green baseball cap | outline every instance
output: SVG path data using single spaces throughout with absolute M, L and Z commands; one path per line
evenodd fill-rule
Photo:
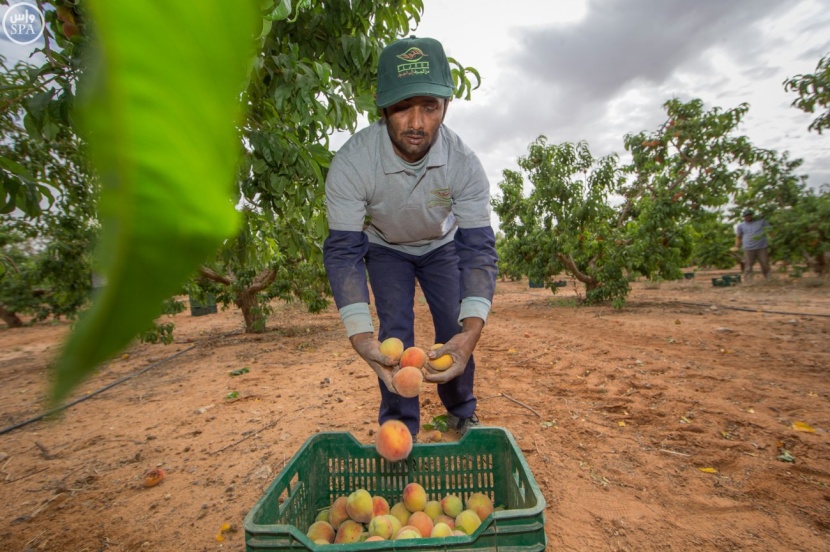
M 448 98 L 452 96 L 454 89 L 453 81 L 448 61 L 441 43 L 431 38 L 418 38 L 413 35 L 390 44 L 381 53 L 378 64 L 378 82 L 376 103 L 379 108 L 385 108 L 405 99 L 417 96 L 430 96 Z

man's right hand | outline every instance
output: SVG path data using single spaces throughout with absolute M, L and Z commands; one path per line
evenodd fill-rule
M 349 338 L 354 349 L 368 364 L 391 392 L 396 392 L 392 380 L 394 374 L 399 368 L 398 363 L 391 358 L 379 352 L 380 342 L 374 336 L 374 334 L 366 332 L 353 335 Z

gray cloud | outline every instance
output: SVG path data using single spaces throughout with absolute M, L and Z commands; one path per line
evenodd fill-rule
M 522 48 L 515 60 L 518 70 L 549 86 L 561 88 L 584 99 L 602 101 L 611 98 L 629 84 L 638 80 L 658 84 L 666 80 L 678 66 L 700 58 L 713 46 L 741 46 L 733 51 L 738 55 L 752 56 L 760 50 L 759 35 L 754 24 L 787 6 L 775 0 L 760 0 L 750 3 L 713 0 L 682 1 L 629 0 L 624 2 L 604 0 L 591 3 L 587 17 L 577 24 L 524 31 L 520 39 Z

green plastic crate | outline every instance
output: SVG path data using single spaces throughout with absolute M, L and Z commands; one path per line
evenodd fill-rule
M 212 294 L 207 294 L 204 303 L 190 294 L 189 299 L 191 316 L 202 316 L 217 313 L 217 304 Z
M 246 551 L 291 551 L 308 550 L 367 551 L 406 550 L 535 552 L 545 550 L 547 541 L 544 529 L 545 500 L 515 440 L 506 429 L 494 427 L 479 427 L 470 429 L 460 441 L 451 443 L 416 444 L 406 461 L 389 462 L 378 455 L 374 446 L 360 444 L 350 433 L 338 432 L 320 433 L 310 438 L 293 457 L 244 519 Z M 422 484 L 431 500 L 438 500 L 448 493 L 456 494 L 464 500 L 474 492 L 482 492 L 504 509 L 493 512 L 472 535 L 463 536 L 327 545 L 316 545 L 304 534 L 319 510 L 328 507 L 337 497 L 349 494 L 360 487 L 384 497 L 391 505 L 401 500 L 403 488 L 412 481 Z

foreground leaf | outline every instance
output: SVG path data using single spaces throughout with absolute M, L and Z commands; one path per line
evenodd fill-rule
M 89 3 L 100 45 L 94 69 L 90 69 L 82 86 L 87 98 L 80 117 L 103 188 L 100 204 L 101 237 L 97 258 L 108 283 L 69 340 L 57 365 L 52 400 L 59 401 L 101 362 L 116 353 L 160 314 L 163 299 L 170 297 L 224 239 L 233 235 L 238 224 L 230 193 L 240 148 L 235 125 L 243 111 L 239 98 L 253 54 L 253 38 L 259 24 L 256 17 L 257 2 L 201 2 L 197 9 L 184 3 L 155 0 L 139 3 L 98 0 Z

